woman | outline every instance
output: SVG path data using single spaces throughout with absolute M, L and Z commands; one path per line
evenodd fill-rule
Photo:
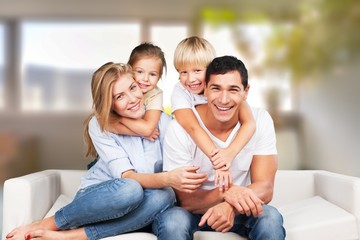
M 124 64 L 106 63 L 94 73 L 91 84 L 93 101 L 93 113 L 87 118 L 84 135 L 88 148 L 87 155 L 97 156 L 98 161 L 89 170 L 82 179 L 80 188 L 72 202 L 58 211 L 53 216 L 15 229 L 7 235 L 7 239 L 99 239 L 124 233 L 142 230 L 150 225 L 157 214 L 164 211 L 173 205 L 175 200 L 175 195 L 170 187 L 189 193 L 199 187 L 206 178 L 205 174 L 194 174 L 198 167 L 182 167 L 169 172 L 161 172 L 162 166 L 162 142 L 165 128 L 171 118 L 162 112 L 158 126 L 161 135 L 154 142 L 137 136 L 118 135 L 110 132 L 117 123 L 120 116 L 135 119 L 141 118 L 145 111 L 143 95 L 133 77 L 131 66 Z

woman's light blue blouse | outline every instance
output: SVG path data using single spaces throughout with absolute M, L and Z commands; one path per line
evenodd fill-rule
M 158 128 L 160 132 L 160 136 L 153 142 L 140 137 L 115 134 L 101 130 L 96 117 L 92 118 L 89 123 L 89 133 L 99 157 L 97 163 L 92 167 L 91 167 L 82 179 L 80 187 L 81 189 L 91 185 L 116 178 L 121 178 L 123 172 L 130 170 L 133 170 L 140 173 L 153 173 L 162 171 L 162 163 L 163 159 L 162 148 L 166 127 L 171 119 L 167 114 L 162 113 L 158 124 Z

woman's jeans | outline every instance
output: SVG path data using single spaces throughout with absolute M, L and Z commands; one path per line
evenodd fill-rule
M 234 226 L 228 232 L 233 232 L 252 240 L 281 240 L 285 239 L 285 230 L 283 226 L 283 218 L 276 208 L 267 205 L 263 205 L 263 214 L 257 217 L 242 215 L 235 216 Z M 191 240 L 195 231 L 215 231 L 205 224 L 202 228 L 198 226 L 202 215 L 192 214 L 186 210 L 180 207 L 173 207 L 158 215 L 154 221 L 152 227 L 153 231 L 157 236 L 159 240 Z
M 162 212 L 174 205 L 175 199 L 175 194 L 171 188 L 157 189 L 143 189 L 139 183 L 133 180 L 129 179 L 120 178 L 93 185 L 79 191 L 72 202 L 55 213 L 55 223 L 58 228 L 62 230 L 66 230 L 83 227 L 89 240 L 98 239 L 138 230 L 152 223 L 157 214 Z

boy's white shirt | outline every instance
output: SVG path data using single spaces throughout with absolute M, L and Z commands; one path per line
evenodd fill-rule
M 173 114 L 175 110 L 182 109 L 192 109 L 194 105 L 195 106 L 201 104 L 207 103 L 207 99 L 204 95 L 194 94 L 192 93 L 184 87 L 181 83 L 182 82 L 179 82 L 174 86 L 173 91 L 171 97 L 171 106 L 172 112 Z

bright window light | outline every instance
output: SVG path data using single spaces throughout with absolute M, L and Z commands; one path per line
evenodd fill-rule
M 176 47 L 180 41 L 187 37 L 188 29 L 187 25 L 183 24 L 184 25 L 155 25 L 151 26 L 150 30 L 151 34 L 151 41 L 162 49 L 165 54 L 166 61 L 167 65 L 167 72 L 159 83 L 159 87 L 163 90 L 164 94 L 164 98 L 163 103 L 165 109 L 171 105 L 171 96 L 172 90 L 174 86 L 178 81 L 178 74 L 173 64 L 173 57 L 174 51 Z
M 280 110 L 287 111 L 292 110 L 291 97 L 291 75 L 289 69 L 271 69 L 265 67 L 266 42 L 268 38 L 273 30 L 272 26 L 268 24 L 239 24 L 235 26 L 223 24 L 223 25 L 214 26 L 205 23 L 203 26 L 203 35 L 215 48 L 217 56 L 228 55 L 232 55 L 237 57 L 242 60 L 248 69 L 249 77 L 250 90 L 247 101 L 254 107 L 269 108 L 269 104 L 268 103 L 270 95 L 275 93 L 278 94 L 280 105 L 278 106 Z
M 22 98 L 22 110 L 27 111 L 88 111 L 91 107 L 91 98 L 90 85 L 92 73 L 103 64 L 110 61 L 117 62 L 127 62 L 128 58 L 133 46 L 137 45 L 140 41 L 140 24 L 136 22 L 129 23 L 105 22 L 38 22 L 30 21 L 22 23 L 21 27 L 22 43 L 21 41 Z

